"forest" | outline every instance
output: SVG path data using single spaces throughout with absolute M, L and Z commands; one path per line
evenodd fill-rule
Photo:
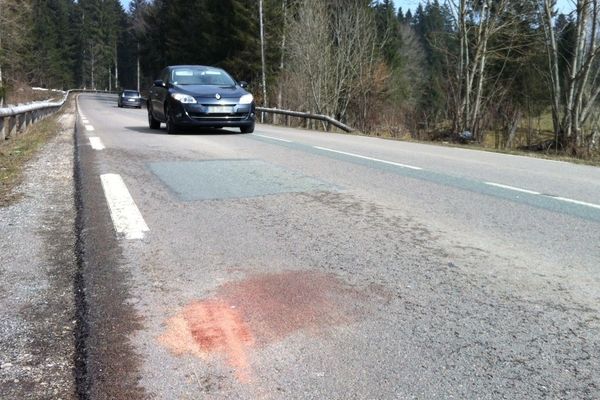
M 555 0 L 471 0 L 423 1 L 413 10 L 397 9 L 392 0 L 132 0 L 127 10 L 116 0 L 0 0 L 0 105 L 11 101 L 24 86 L 60 89 L 81 88 L 112 90 L 123 88 L 147 90 L 158 72 L 168 64 L 200 64 L 224 67 L 235 79 L 248 81 L 258 105 L 329 115 L 365 133 L 390 137 L 451 142 L 471 141 L 487 147 L 557 153 L 584 158 L 596 158 L 600 151 L 600 0 L 572 0 L 572 11 L 559 10 Z

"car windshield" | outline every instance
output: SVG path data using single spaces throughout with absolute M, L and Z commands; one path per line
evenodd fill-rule
M 123 95 L 127 97 L 139 97 L 139 92 L 135 91 L 127 91 L 127 90 L 123 92 Z
M 235 82 L 226 72 L 220 69 L 212 68 L 178 68 L 171 71 L 171 82 L 175 85 L 205 85 L 228 86 L 234 86 Z

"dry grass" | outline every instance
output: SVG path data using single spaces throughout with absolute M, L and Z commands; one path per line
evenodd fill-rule
M 27 130 L 20 133 L 16 138 L 12 138 L 0 144 L 0 206 L 6 206 L 18 200 L 20 195 L 13 190 L 22 181 L 23 175 L 23 169 L 26 163 L 31 160 L 47 141 L 59 132 L 58 116 L 59 112 L 27 128 Z

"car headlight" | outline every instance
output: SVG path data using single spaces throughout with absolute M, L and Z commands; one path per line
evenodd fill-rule
M 180 93 L 175 93 L 171 94 L 172 98 L 182 103 L 187 104 L 196 104 L 197 102 L 195 98 L 189 95 Z
M 251 94 L 246 94 L 241 97 L 239 101 L 239 104 L 251 104 L 253 101 L 253 95 Z

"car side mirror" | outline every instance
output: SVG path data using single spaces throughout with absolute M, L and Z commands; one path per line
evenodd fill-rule
M 248 83 L 245 81 L 240 81 L 239 84 L 240 87 L 245 89 L 246 88 L 248 87 Z
M 155 80 L 154 82 L 154 86 L 159 87 L 165 87 L 165 83 L 161 80 L 159 79 L 160 80 Z

